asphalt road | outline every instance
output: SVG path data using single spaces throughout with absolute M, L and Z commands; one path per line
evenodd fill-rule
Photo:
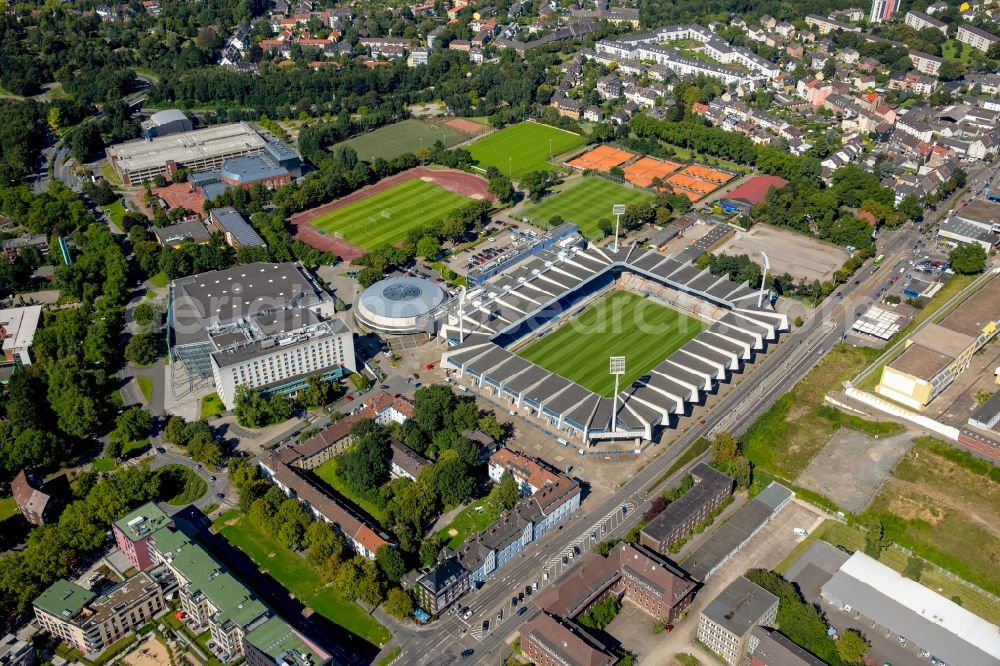
M 638 522 L 647 505 L 647 490 L 698 438 L 726 430 L 739 434 L 794 385 L 846 334 L 858 308 L 863 307 L 887 276 L 885 268 L 874 273 L 866 266 L 859 270 L 857 277 L 839 290 L 843 297 L 831 296 L 805 326 L 788 334 L 753 365 L 741 383 L 713 406 L 702 424 L 695 425 L 677 443 L 621 486 L 612 497 L 595 506 L 584 505 L 567 523 L 530 546 L 516 561 L 505 566 L 479 590 L 472 591 L 459 601 L 474 611 L 468 622 L 449 613 L 432 629 L 410 630 L 397 636 L 404 649 L 402 664 L 440 664 L 464 661 L 459 655 L 465 649 L 474 649 L 475 663 L 499 663 L 503 646 L 520 625 L 533 616 L 533 595 L 517 606 L 527 605 L 530 611 L 517 616 L 510 599 L 537 580 L 540 590 L 571 568 L 578 559 L 569 557 L 575 545 L 585 553 L 596 530 L 598 540 L 623 535 Z M 910 225 L 879 242 L 879 252 L 885 255 L 884 265 L 892 266 L 899 260 L 908 259 L 919 232 Z M 497 624 L 497 612 L 503 610 L 503 620 Z M 483 622 L 489 620 L 489 630 L 482 632 Z M 611 520 L 606 535 L 601 525 Z M 669 482 L 686 472 L 681 469 Z

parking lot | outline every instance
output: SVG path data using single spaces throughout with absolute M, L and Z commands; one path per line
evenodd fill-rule
M 490 224 L 483 230 L 482 235 L 489 235 L 488 239 L 467 250 L 451 255 L 445 262 L 449 269 L 461 275 L 466 275 L 469 271 L 477 268 L 481 269 L 489 263 L 511 254 L 530 243 L 544 232 L 540 230 L 522 223 L 506 223 L 497 221 Z

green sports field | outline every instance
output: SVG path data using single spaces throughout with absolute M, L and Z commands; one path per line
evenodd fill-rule
M 603 396 L 611 397 L 614 392 L 614 378 L 609 373 L 609 356 L 626 356 L 626 374 L 621 378 L 620 389 L 625 387 L 657 365 L 673 352 L 703 330 L 703 322 L 630 292 L 615 291 L 590 306 L 579 316 L 519 351 L 518 355 L 544 368 Z
M 414 119 L 408 119 L 403 121 L 382 127 L 362 135 L 335 144 L 329 148 L 332 152 L 344 146 L 351 146 L 361 160 L 370 161 L 376 158 L 391 159 L 408 152 L 415 153 L 422 148 L 429 148 L 440 139 L 446 148 L 453 146 L 469 138 L 467 135 L 452 129 L 435 125 Z
M 342 234 L 344 240 L 360 248 L 371 249 L 400 242 L 411 229 L 439 222 L 454 210 L 470 202 L 466 198 L 431 183 L 418 179 L 412 179 L 344 207 L 333 210 L 310 221 L 311 225 L 329 235 Z
M 484 169 L 490 166 L 495 166 L 504 174 L 508 174 L 508 169 L 515 180 L 527 172 L 555 168 L 548 163 L 551 140 L 551 155 L 556 156 L 585 144 L 584 138 L 576 134 L 546 125 L 525 122 L 511 126 L 489 135 L 469 145 L 468 148 L 474 158 L 479 161 L 479 166 Z
M 553 216 L 558 215 L 566 221 L 574 222 L 587 237 L 597 239 L 603 237 L 597 226 L 598 219 L 607 218 L 613 222 L 614 218 L 611 212 L 613 204 L 634 204 L 653 198 L 648 193 L 624 187 L 600 178 L 586 178 L 579 184 L 547 199 L 540 204 L 527 209 L 523 215 L 532 222 L 536 222 L 545 226 Z

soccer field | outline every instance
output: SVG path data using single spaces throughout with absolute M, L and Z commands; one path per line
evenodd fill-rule
M 454 210 L 468 203 L 468 199 L 431 183 L 418 179 L 413 179 L 377 193 L 365 199 L 331 211 L 312 220 L 310 224 L 328 235 L 334 235 L 339 232 L 345 241 L 361 248 L 371 249 L 400 242 L 411 229 L 439 222 Z
M 611 211 L 614 204 L 623 204 L 627 205 L 641 202 L 653 198 L 648 193 L 632 189 L 596 177 L 584 179 L 580 184 L 547 199 L 538 205 L 527 209 L 524 214 L 528 222 L 537 222 L 546 227 L 549 219 L 556 215 L 562 216 L 563 220 L 576 223 L 583 234 L 592 239 L 598 239 L 602 237 L 597 225 L 598 219 L 605 218 L 613 222 L 614 218 Z
M 673 352 L 703 330 L 704 324 L 698 320 L 630 292 L 615 291 L 590 306 L 582 314 L 519 351 L 518 355 L 553 373 L 557 374 L 605 397 L 611 397 L 614 392 L 614 377 L 609 374 L 609 356 L 626 356 L 626 372 L 619 383 L 622 390 L 657 365 Z
M 554 169 L 548 162 L 550 155 L 557 156 L 584 144 L 584 138 L 574 133 L 541 124 L 524 122 L 509 127 L 487 136 L 469 145 L 468 148 L 474 158 L 479 161 L 479 166 L 484 169 L 490 166 L 495 166 L 504 174 L 508 174 L 508 169 L 515 180 L 527 172 Z
M 371 161 L 376 158 L 391 159 L 408 152 L 415 153 L 422 148 L 429 148 L 440 139 L 446 148 L 453 146 L 469 138 L 467 135 L 452 129 L 435 125 L 414 119 L 408 119 L 403 121 L 382 127 L 362 135 L 337 143 L 330 147 L 331 152 L 348 145 L 353 148 L 361 160 Z

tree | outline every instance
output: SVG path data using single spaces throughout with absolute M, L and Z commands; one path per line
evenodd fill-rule
M 475 478 L 470 474 L 467 466 L 457 456 L 453 451 L 447 451 L 441 457 L 435 466 L 436 474 L 436 487 L 442 502 L 446 507 L 456 506 L 470 498 L 475 487 Z
M 492 488 L 487 499 L 487 505 L 491 513 L 498 516 L 502 513 L 511 509 L 515 506 L 521 495 L 517 482 L 509 471 L 505 471 L 502 476 L 500 482 Z
M 885 538 L 884 529 L 881 519 L 876 516 L 870 516 L 862 523 L 866 530 L 865 540 L 866 539 L 864 552 L 871 557 L 877 559 L 881 553 L 890 544 L 889 540 Z
M 607 218 L 600 218 L 597 222 L 597 229 L 601 232 L 602 236 L 606 237 L 612 235 L 614 231 L 614 226 L 612 222 Z
M 993 396 L 994 392 L 984 390 L 976 391 L 974 398 L 977 404 L 981 406 L 986 402 Z
M 906 565 L 903 572 L 903 576 L 919 582 L 922 574 L 923 566 L 923 560 L 917 557 L 908 557 Z
M 509 178 L 504 175 L 498 173 L 489 179 L 489 191 L 494 194 L 501 203 L 509 203 L 513 202 L 516 195 L 516 192 Z
M 954 59 L 946 59 L 941 65 L 937 74 L 938 78 L 943 81 L 950 81 L 960 78 L 965 72 L 965 63 Z
M 836 72 L 836 60 L 832 57 L 827 57 L 826 61 L 822 69 L 823 78 L 826 82 L 830 80 L 835 76 Z
M 124 356 L 126 360 L 138 366 L 146 366 L 156 361 L 160 353 L 160 335 L 153 333 L 140 333 L 131 337 L 124 350 Z
M 957 245 L 949 254 L 949 260 L 954 271 L 959 274 L 966 275 L 970 275 L 982 273 L 986 267 L 987 254 L 984 248 L 977 243 L 971 243 Z
M 433 235 L 425 235 L 417 242 L 416 251 L 417 255 L 429 260 L 435 259 L 441 251 L 441 247 L 439 241 Z
M 187 423 L 183 417 L 175 415 L 169 418 L 164 430 L 164 438 L 167 443 L 179 446 L 186 446 L 188 441 L 186 431 Z
M 720 432 L 714 439 L 712 443 L 712 452 L 713 460 L 719 463 L 725 463 L 735 458 L 740 452 L 740 446 L 736 437 L 729 432 Z
M 836 641 L 837 653 L 843 661 L 852 664 L 861 664 L 868 652 L 869 645 L 866 639 L 857 631 L 852 629 L 848 629 L 842 633 Z
M 430 567 L 437 563 L 438 556 L 441 550 L 441 546 L 432 538 L 422 541 L 419 550 L 419 554 L 421 565 L 425 567 Z
M 539 201 L 548 191 L 552 184 L 552 175 L 547 171 L 534 171 L 523 174 L 520 181 L 520 186 L 528 191 L 530 198 L 534 201 Z
M 109 439 L 106 443 L 103 450 L 103 456 L 112 460 L 117 460 L 122 454 L 123 446 L 120 440 L 113 439 Z
M 401 555 L 397 549 L 387 545 L 383 545 L 376 551 L 376 562 L 379 568 L 386 579 L 393 583 L 398 583 L 406 572 L 406 566 Z
M 145 410 L 137 405 L 126 410 L 116 418 L 116 429 L 110 434 L 112 438 L 122 443 L 127 442 L 137 441 L 149 434 L 152 427 L 152 416 Z
M 144 301 L 134 308 L 132 312 L 134 320 L 139 324 L 143 326 L 151 326 L 159 329 L 162 319 L 162 313 L 159 307 L 152 303 Z
M 78 162 L 83 163 L 87 162 L 90 156 L 99 152 L 103 147 L 104 143 L 96 123 L 91 122 L 83 124 L 72 132 L 70 140 L 70 153 Z
M 897 208 L 908 219 L 916 221 L 920 221 L 923 217 L 923 209 L 917 197 L 911 194 L 906 196 L 900 203 Z
M 384 606 L 385 611 L 392 616 L 402 620 L 409 616 L 413 611 L 413 601 L 409 594 L 400 588 L 394 586 L 388 592 Z

